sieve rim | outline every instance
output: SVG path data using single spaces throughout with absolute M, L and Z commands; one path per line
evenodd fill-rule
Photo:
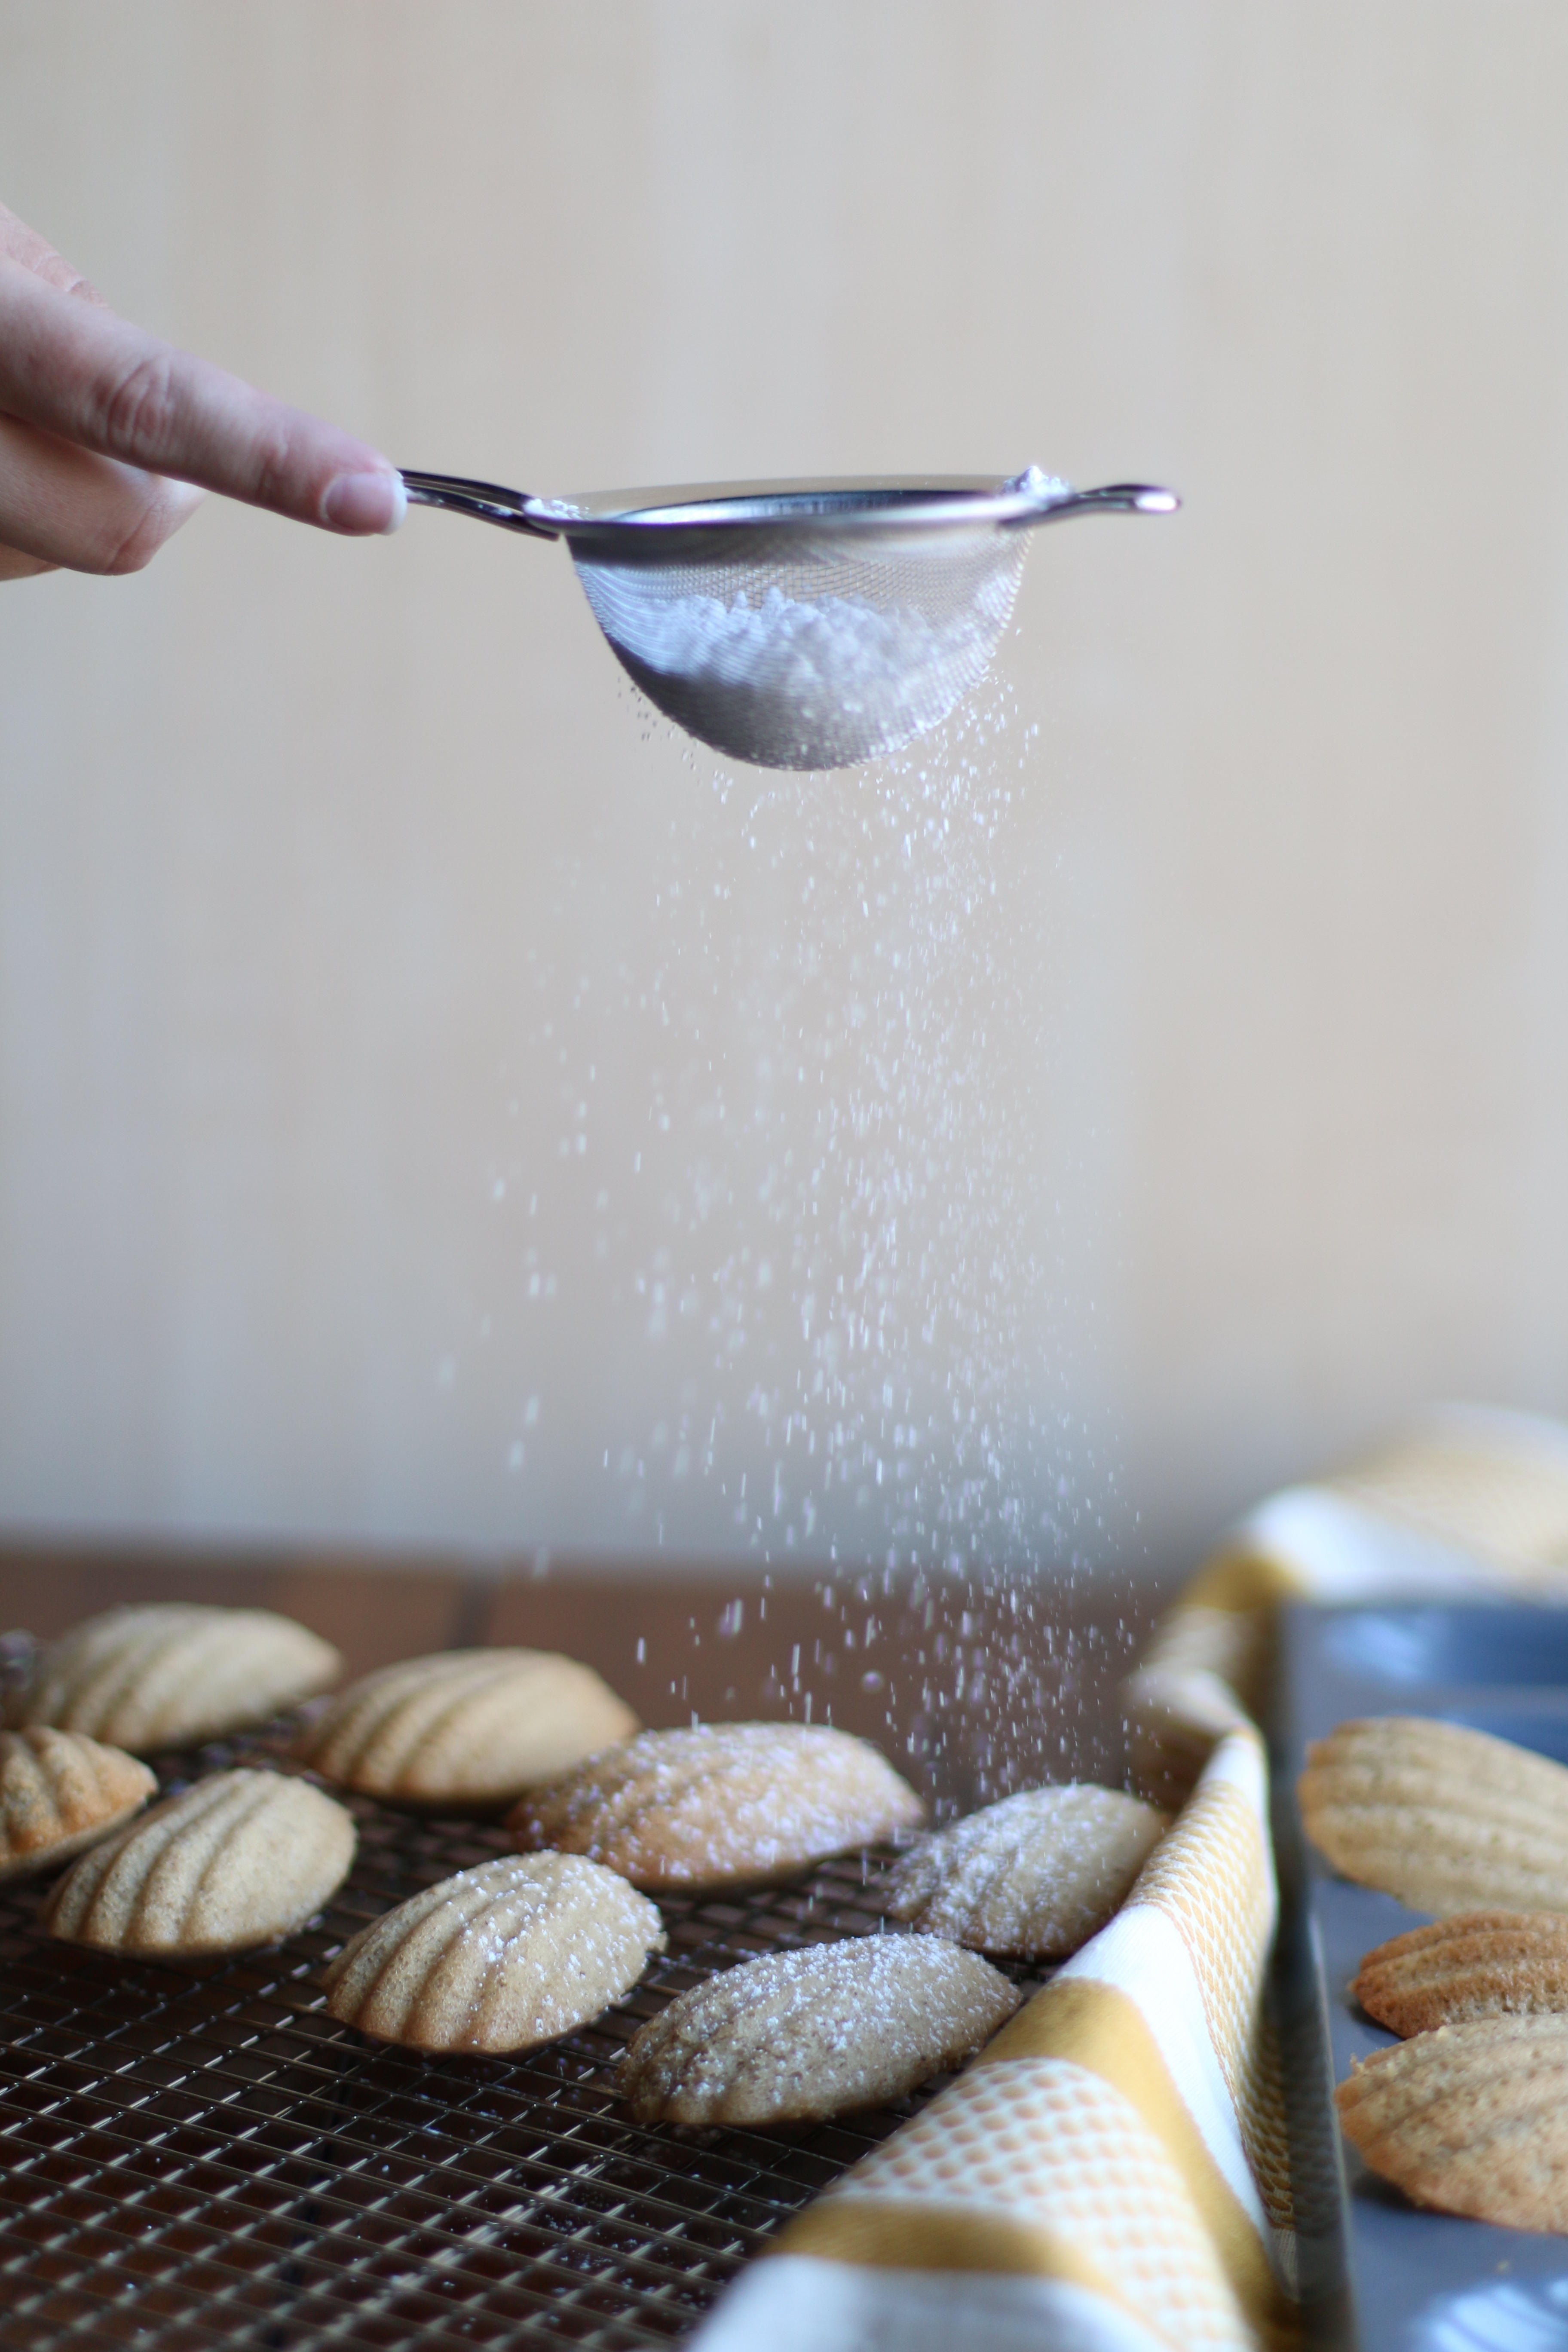
M 1032 467 L 1002 481 L 989 476 L 897 476 L 759 481 L 589 493 L 572 499 L 544 498 L 468 478 L 405 470 L 402 477 L 411 502 L 441 507 L 533 536 L 563 539 L 577 563 L 652 568 L 673 564 L 733 564 L 766 557 L 831 562 L 844 546 L 911 552 L 923 541 L 934 554 L 963 534 L 977 541 L 1082 511 L 1173 512 L 1181 502 L 1173 492 L 1146 484 L 1121 483 L 1082 491 Z
M 558 500 L 531 499 L 531 517 L 560 532 L 575 552 L 605 556 L 673 555 L 679 541 L 681 561 L 693 560 L 695 539 L 728 556 L 726 542 L 743 533 L 749 542 L 784 545 L 803 541 L 870 539 L 999 527 L 1033 519 L 1069 491 L 1066 483 L 1037 478 L 1032 487 L 994 476 L 882 476 L 809 479 L 793 478 L 613 490 Z

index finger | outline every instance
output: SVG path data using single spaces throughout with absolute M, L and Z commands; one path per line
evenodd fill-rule
M 392 530 L 402 519 L 405 502 L 399 473 L 379 451 L 318 418 L 263 394 L 227 372 L 167 344 L 97 305 L 80 301 L 13 260 L 0 257 L 0 409 L 103 455 L 325 528 L 358 533 Z

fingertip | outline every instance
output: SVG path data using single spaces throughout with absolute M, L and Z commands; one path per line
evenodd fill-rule
M 322 494 L 320 509 L 323 524 L 335 530 L 353 535 L 389 535 L 399 528 L 406 511 L 406 493 L 401 476 L 391 470 L 357 472 L 337 476 Z

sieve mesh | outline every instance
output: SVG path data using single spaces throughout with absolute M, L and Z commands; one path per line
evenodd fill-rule
M 1028 544 L 1026 533 L 986 529 L 873 541 L 803 538 L 758 556 L 702 562 L 621 562 L 574 549 L 577 574 L 604 634 L 629 673 L 655 704 L 688 731 L 732 756 L 772 767 L 826 770 L 893 751 L 944 717 L 984 677 L 1012 612 Z
M 878 1928 L 875 1889 L 889 1855 L 839 1858 L 793 1885 L 720 1897 L 661 1899 L 670 1945 L 627 2001 L 584 2032 L 519 2058 L 432 2058 L 372 2045 L 325 2015 L 319 1981 L 325 1958 L 368 1920 L 435 1880 L 508 1849 L 500 1827 L 408 1818 L 353 1799 L 362 1841 L 353 1874 L 322 1917 L 279 1948 L 198 1973 L 121 1961 L 50 1942 L 37 1931 L 37 1883 L 0 1888 L 0 2341 L 33 2352 L 134 2343 L 143 2352 L 281 2352 L 281 2347 L 580 2345 L 623 2352 L 683 2338 L 730 2277 L 785 2221 L 930 2095 L 788 2137 L 734 2130 L 684 2134 L 635 2126 L 616 2103 L 610 2071 L 626 2038 L 673 1993 L 758 1953 Z M 288 1733 L 281 1727 L 160 1764 L 164 1789 L 238 1761 L 280 1761 Z

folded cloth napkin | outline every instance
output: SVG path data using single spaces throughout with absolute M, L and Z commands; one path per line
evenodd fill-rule
M 1295 2234 L 1279 2073 L 1262 1999 L 1276 1910 L 1263 1742 L 1250 1717 L 1267 1660 L 1271 1607 L 1282 1595 L 1334 1601 L 1409 1596 L 1568 1599 L 1568 1429 L 1521 1416 L 1458 1408 L 1432 1414 L 1395 1443 L 1342 1475 L 1276 1496 L 1247 1519 L 1166 1619 L 1127 1692 L 1144 1779 L 1165 1794 L 1191 1790 L 1119 1915 L 1008 2022 L 966 2072 L 790 2224 L 768 2256 L 743 2272 L 695 2338 L 696 2352 L 929 2352 L 969 2342 L 1000 2352 L 1267 2352 L 1295 2341 Z
M 1270 1661 L 1275 1603 L 1289 1598 L 1327 1603 L 1421 1599 L 1568 1601 L 1568 1427 L 1543 1419 L 1473 1406 L 1435 1408 L 1377 1452 L 1327 1480 L 1279 1492 L 1244 1520 L 1163 1622 L 1125 1692 L 1138 1778 L 1149 1791 L 1170 1801 L 1193 1785 L 1217 1736 L 1258 1709 Z

